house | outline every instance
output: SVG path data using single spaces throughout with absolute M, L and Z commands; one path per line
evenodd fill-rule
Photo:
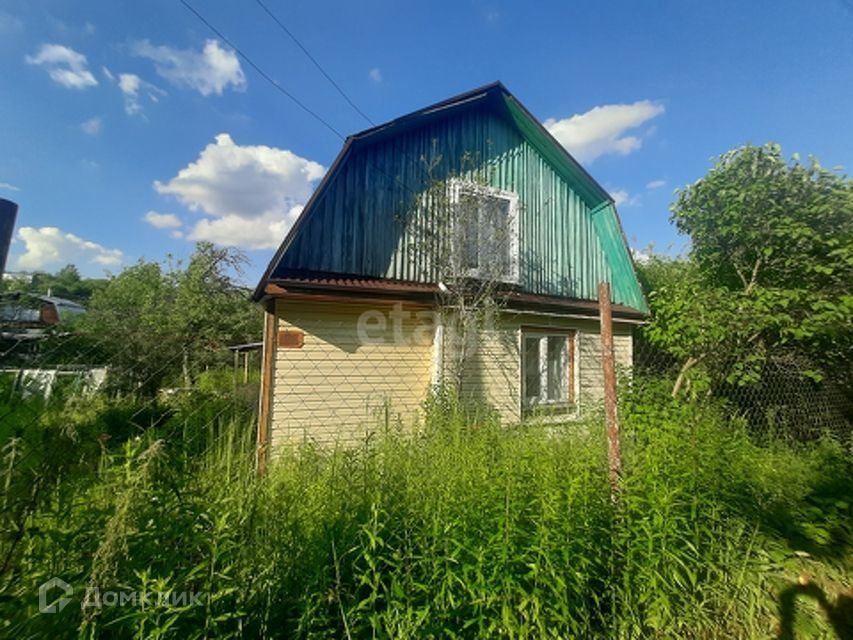
M 262 446 L 309 441 L 324 443 L 358 439 L 383 424 L 415 421 L 430 390 L 448 375 L 448 362 L 456 361 L 460 397 L 489 406 L 508 424 L 531 415 L 574 415 L 583 404 L 601 399 L 602 391 L 597 285 L 606 280 L 612 287 L 616 364 L 629 368 L 632 362 L 632 326 L 642 321 L 648 311 L 612 198 L 501 83 L 494 83 L 438 103 L 350 137 L 272 259 L 253 296 L 266 310 L 259 436 Z M 488 269 L 498 303 L 489 323 L 461 341 L 446 330 L 447 318 L 459 318 L 463 304 L 452 306 L 454 288 L 479 281 Z M 447 224 L 435 203 L 436 184 L 451 210 L 474 211 L 468 222 Z M 465 271 L 449 285 L 442 274 L 450 262 Z M 493 240 L 501 233 L 508 239 L 499 246 Z M 444 255 L 436 247 L 451 247 Z

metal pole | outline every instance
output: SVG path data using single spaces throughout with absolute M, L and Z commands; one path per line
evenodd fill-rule
M 601 336 L 601 351 L 604 391 L 604 399 L 607 423 L 609 476 L 611 487 L 611 496 L 615 502 L 619 491 L 621 472 L 621 453 L 617 404 L 617 397 L 616 376 L 613 343 L 611 297 L 609 282 L 600 282 L 598 291 L 599 301 Z
M 0 277 L 4 273 L 9 249 L 13 234 L 18 208 L 18 204 L 0 197 Z

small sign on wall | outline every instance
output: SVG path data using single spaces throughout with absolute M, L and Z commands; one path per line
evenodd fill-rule
M 304 343 L 304 332 L 293 330 L 280 330 L 278 334 L 278 346 L 281 348 L 297 349 L 303 347 Z

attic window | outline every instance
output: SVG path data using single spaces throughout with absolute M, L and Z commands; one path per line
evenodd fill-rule
M 465 182 L 458 181 L 451 184 L 451 202 L 454 212 L 454 251 L 457 264 L 464 276 L 514 283 L 518 281 L 519 268 L 518 251 L 518 194 Z

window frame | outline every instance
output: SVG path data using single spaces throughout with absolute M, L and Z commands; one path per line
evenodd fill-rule
M 540 415 L 555 415 L 571 413 L 576 409 L 577 353 L 577 331 L 573 329 L 567 329 L 548 327 L 521 327 L 520 334 L 520 344 L 521 408 L 523 416 Z M 542 400 L 542 396 L 547 394 L 547 375 L 543 376 L 543 371 L 547 372 L 548 357 L 547 352 L 547 340 L 551 337 L 566 338 L 567 357 L 565 379 L 567 393 L 565 401 Z M 528 399 L 527 388 L 528 380 L 526 344 L 529 338 L 539 339 L 539 364 L 538 368 L 540 393 L 537 400 Z M 543 349 L 543 340 L 545 345 Z
M 452 179 L 450 183 L 450 203 L 454 208 L 458 205 L 463 194 L 500 198 L 509 202 L 508 218 L 510 223 L 509 268 L 509 273 L 501 276 L 497 281 L 513 284 L 518 284 L 520 275 L 519 252 L 519 195 L 514 192 L 459 179 Z M 480 278 L 482 274 L 479 267 L 481 255 L 482 243 L 480 236 L 482 226 L 478 218 L 477 229 L 478 233 L 477 246 L 478 268 L 467 268 L 465 275 L 472 278 Z M 454 217 L 454 231 L 452 235 L 453 246 L 452 250 L 456 256 L 463 250 L 458 244 L 458 239 L 462 231 L 457 227 L 461 223 Z

